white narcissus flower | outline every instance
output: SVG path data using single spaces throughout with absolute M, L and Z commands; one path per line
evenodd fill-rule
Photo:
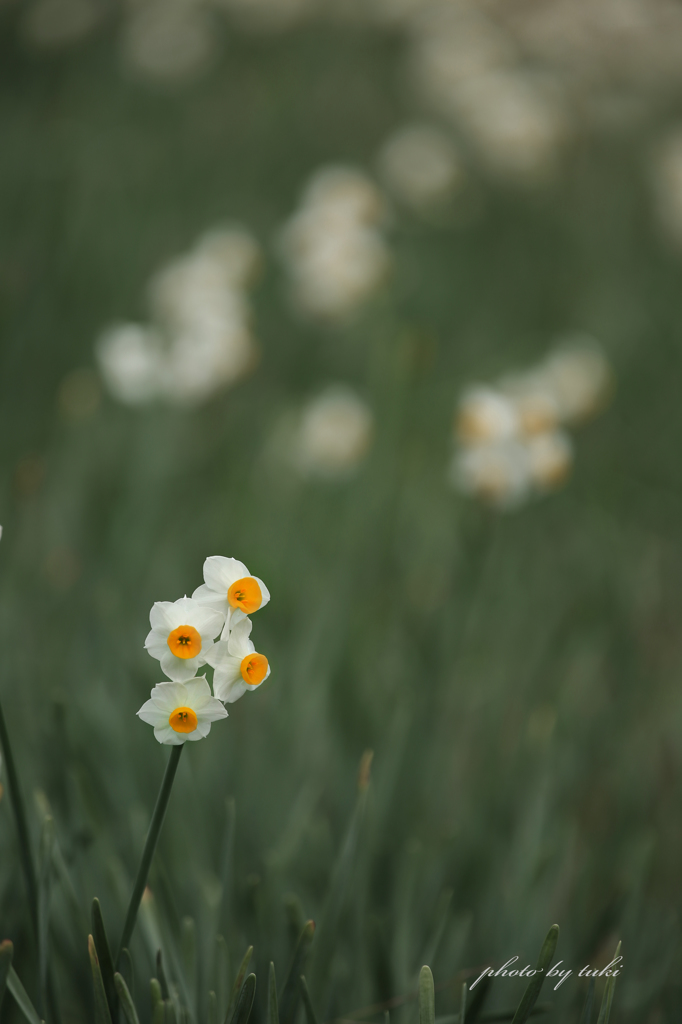
M 154 727 L 154 734 L 158 742 L 178 746 L 188 740 L 193 741 L 206 737 L 210 731 L 211 723 L 227 716 L 227 712 L 219 700 L 212 696 L 207 679 L 204 676 L 190 679 L 186 682 L 161 682 L 152 689 L 150 698 L 137 713 L 142 720 Z
M 214 638 L 220 633 L 225 621 L 224 613 L 216 609 L 199 603 L 191 598 L 185 597 L 174 602 L 155 602 L 150 613 L 150 621 L 152 628 L 145 641 L 145 646 L 151 656 L 159 660 L 163 671 L 172 681 L 181 682 L 194 678 L 199 667 L 206 663 L 206 653 L 212 647 Z
M 214 669 L 213 687 L 215 695 L 219 700 L 232 703 L 241 697 L 246 691 L 256 689 L 270 675 L 270 668 L 267 657 L 256 652 L 253 642 L 249 638 L 252 626 L 250 619 L 244 618 L 233 627 L 228 640 L 222 640 L 214 644 L 207 657 L 207 661 Z
M 204 576 L 205 584 L 196 589 L 192 596 L 193 600 L 220 613 L 226 621 L 222 639 L 227 639 L 229 628 L 264 606 L 270 599 L 269 591 L 262 580 L 250 574 L 246 566 L 236 559 L 223 556 L 209 556 L 204 563 Z

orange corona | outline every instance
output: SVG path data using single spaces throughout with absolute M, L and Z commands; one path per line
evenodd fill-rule
M 196 730 L 197 726 L 197 715 L 193 709 L 186 707 L 179 707 L 174 710 L 169 718 L 169 723 L 172 729 L 178 733 L 190 733 Z
M 199 633 L 194 627 L 187 625 L 181 625 L 172 631 L 169 635 L 167 641 L 168 646 L 172 653 L 176 656 L 183 659 L 187 659 L 195 657 L 200 654 L 202 645 L 201 637 Z
M 233 609 L 239 609 L 247 614 L 251 614 L 260 608 L 262 601 L 262 593 L 259 585 L 256 579 L 252 577 L 246 577 L 236 581 L 230 586 L 227 596 L 228 602 Z
M 259 685 L 264 679 L 267 674 L 268 668 L 268 660 L 263 654 L 253 653 L 243 658 L 241 662 L 240 669 L 242 677 L 247 684 L 253 686 Z

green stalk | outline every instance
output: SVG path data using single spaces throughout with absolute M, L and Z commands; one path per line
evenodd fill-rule
M 16 767 L 10 743 L 4 714 L 0 702 L 0 747 L 6 766 L 9 791 L 17 828 L 21 862 L 24 875 L 32 923 L 35 935 L 38 936 L 38 891 L 36 870 L 32 856 L 25 807 L 20 790 Z
M 172 748 L 155 806 L 127 913 L 126 918 L 115 961 L 117 969 L 124 948 L 129 946 L 130 939 L 134 928 L 139 907 L 146 885 L 150 868 L 165 815 L 175 775 L 184 744 L 180 744 Z

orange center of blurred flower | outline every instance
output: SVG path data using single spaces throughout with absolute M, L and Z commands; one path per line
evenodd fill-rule
M 169 718 L 169 723 L 172 729 L 178 733 L 189 733 L 194 731 L 197 727 L 197 715 L 193 709 L 186 707 L 179 707 L 174 710 Z
M 228 602 L 232 608 L 239 608 L 247 614 L 254 612 L 259 608 L 262 602 L 262 595 L 260 587 L 257 581 L 252 577 L 246 577 L 236 581 L 230 586 L 227 596 Z
M 172 631 L 169 635 L 167 641 L 169 648 L 174 655 L 180 658 L 185 659 L 193 658 L 201 652 L 202 642 L 200 634 L 194 627 L 187 625 L 181 625 Z
M 253 653 L 242 659 L 240 669 L 242 677 L 247 684 L 255 686 L 261 683 L 267 674 L 268 668 L 268 660 L 263 654 Z

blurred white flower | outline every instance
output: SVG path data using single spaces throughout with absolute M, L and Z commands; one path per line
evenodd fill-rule
M 528 439 L 526 443 L 529 461 L 529 471 L 532 482 L 539 491 L 551 490 L 561 485 L 570 473 L 573 461 L 573 447 L 570 437 L 563 431 L 552 431 L 544 433 L 538 433 Z
M 214 669 L 213 687 L 215 695 L 219 700 L 232 703 L 238 699 L 248 690 L 254 690 L 271 674 L 268 660 L 264 655 L 257 653 L 253 643 L 249 638 L 252 626 L 250 619 L 244 618 L 231 628 L 229 639 L 218 641 L 208 654 L 207 661 Z
M 352 474 L 365 455 L 370 445 L 373 427 L 373 419 L 371 411 L 365 402 L 350 388 L 340 385 L 333 385 L 311 400 L 303 409 L 293 442 L 293 456 L 295 464 L 302 475 L 335 478 L 345 478 Z
M 514 437 L 518 433 L 520 426 L 518 413 L 513 401 L 500 391 L 486 385 L 477 385 L 469 388 L 462 394 L 459 402 L 456 421 L 456 433 L 462 441 L 471 442 L 502 440 Z
M 664 233 L 675 243 L 682 246 L 682 126 L 677 125 L 659 144 L 654 153 L 652 163 L 652 172 L 657 219 Z
M 206 232 L 188 253 L 170 262 L 153 276 L 147 291 L 154 328 L 131 325 L 107 331 L 97 344 L 98 361 L 109 390 L 122 401 L 133 403 L 160 397 L 177 404 L 196 404 L 233 383 L 253 368 L 257 361 L 257 348 L 250 326 L 250 308 L 245 289 L 252 280 L 260 258 L 260 250 L 252 235 L 240 228 L 227 226 Z
M 439 129 L 427 124 L 412 124 L 404 127 L 389 137 L 381 149 L 378 159 L 379 169 L 388 187 L 404 202 L 416 208 L 421 209 L 446 200 L 462 186 L 465 176 L 457 150 L 449 135 Z
M 150 613 L 150 623 L 152 627 L 145 641 L 145 647 L 150 655 L 160 661 L 162 670 L 171 679 L 179 683 L 191 678 L 196 674 L 197 669 L 206 663 L 206 653 L 211 648 L 214 639 L 221 631 L 225 622 L 224 613 L 189 598 L 185 597 L 174 602 L 155 602 Z
M 269 590 L 261 579 L 251 575 L 245 564 L 234 558 L 223 556 L 208 556 L 204 562 L 203 571 L 205 583 L 196 589 L 192 596 L 193 600 L 220 613 L 225 622 L 224 640 L 227 636 L 230 628 L 246 616 L 252 614 L 267 604 L 270 599 Z
M 552 353 L 540 368 L 540 373 L 546 378 L 548 388 L 554 396 L 561 421 L 571 423 L 586 419 L 598 412 L 608 396 L 612 378 L 610 366 L 602 350 L 592 338 L 577 335 L 574 339 L 568 339 Z
M 516 439 L 506 439 L 466 446 L 456 452 L 451 469 L 451 482 L 465 493 L 474 495 L 502 509 L 516 508 L 530 494 L 531 478 L 529 454 L 526 445 Z
M 530 436 L 553 429 L 562 418 L 557 398 L 546 375 L 539 368 L 503 377 L 498 383 L 499 390 L 514 407 L 519 431 L 525 435 Z
M 140 404 L 155 398 L 161 391 L 164 381 L 164 358 L 162 337 L 153 329 L 136 323 L 113 325 L 103 333 L 96 343 L 95 353 L 99 368 L 107 388 L 115 398 L 127 404 Z
M 185 682 L 161 682 L 152 689 L 150 698 L 137 713 L 141 720 L 154 727 L 154 734 L 158 742 L 178 746 L 188 740 L 195 741 L 204 738 L 209 734 L 212 722 L 227 717 L 228 713 L 221 702 L 212 695 L 206 677 L 190 678 Z
M 280 234 L 279 247 L 290 281 L 291 294 L 296 305 L 307 314 L 325 319 L 342 319 L 356 308 L 382 283 L 388 271 L 390 261 L 388 248 L 377 226 L 383 216 L 385 207 L 381 194 L 367 177 L 351 168 L 335 167 L 323 169 L 315 175 L 305 190 L 301 207 L 284 226 Z
M 211 14 L 204 6 L 192 0 L 146 0 L 133 8 L 124 24 L 122 40 L 123 57 L 128 67 L 137 76 L 161 83 L 184 81 L 194 78 L 209 66 L 215 53 L 215 28 Z

